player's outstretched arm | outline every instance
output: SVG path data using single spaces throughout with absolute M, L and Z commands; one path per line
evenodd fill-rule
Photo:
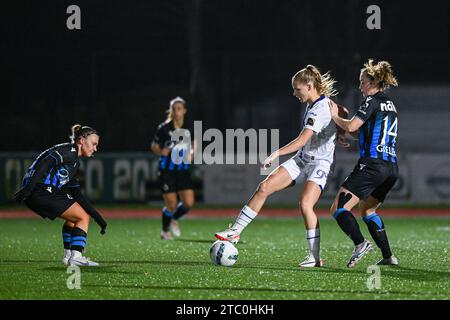
M 334 101 L 330 100 L 329 105 L 331 116 L 334 122 L 341 128 L 346 131 L 350 133 L 355 132 L 362 126 L 364 122 L 359 118 L 354 116 L 352 119 L 345 119 L 340 117 L 339 114 L 339 109 L 337 105 Z
M 272 153 L 263 163 L 263 167 L 266 168 L 270 167 L 271 163 L 278 157 L 296 152 L 301 148 L 306 145 L 313 135 L 314 131 L 310 129 L 306 128 L 301 131 L 298 137 L 293 140 L 278 150 Z
M 103 218 L 97 210 L 93 207 L 88 199 L 84 196 L 79 187 L 73 187 L 75 188 L 71 188 L 71 192 L 74 198 L 81 206 L 96 222 L 101 228 L 101 234 L 105 234 L 107 225 L 106 221 Z

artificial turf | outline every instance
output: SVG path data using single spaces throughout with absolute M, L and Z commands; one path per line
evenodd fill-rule
M 210 263 L 209 248 L 214 241 L 213 232 L 222 231 L 231 219 L 186 219 L 180 222 L 182 236 L 174 241 L 163 241 L 159 239 L 160 219 L 123 219 L 109 220 L 107 235 L 101 236 L 95 223 L 91 224 L 86 255 L 99 263 L 100 267 L 81 267 L 80 289 L 69 289 L 66 282 L 71 275 L 61 263 L 62 254 L 61 221 L 34 219 L 0 220 L 0 299 L 96 299 L 209 300 L 266 299 L 277 300 L 320 299 L 450 299 L 450 218 L 384 218 L 385 223 L 394 253 L 400 261 L 400 266 L 380 266 L 380 288 L 368 288 L 368 282 L 374 284 L 372 271 L 367 269 L 382 257 L 378 248 L 373 251 L 353 269 L 346 268 L 346 263 L 353 249 L 353 244 L 332 219 L 320 219 L 322 256 L 326 264 L 323 268 L 298 269 L 298 263 L 307 253 L 303 220 L 290 218 L 261 218 L 254 221 L 244 232 L 238 245 L 239 257 L 234 267 L 221 267 Z M 364 235 L 370 239 L 366 226 L 361 220 L 360 225 Z

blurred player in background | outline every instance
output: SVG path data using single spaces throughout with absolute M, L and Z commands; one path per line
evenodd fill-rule
M 337 133 L 337 128 L 331 117 L 330 110 L 328 105 L 329 97 L 337 94 L 333 87 L 335 82 L 328 73 L 322 75 L 315 66 L 310 65 L 297 72 L 292 79 L 293 95 L 298 98 L 300 102 L 307 104 L 303 119 L 303 129 L 297 138 L 273 153 L 264 161 L 263 166 L 268 169 L 272 163 L 278 157 L 296 152 L 295 156 L 285 162 L 278 167 L 263 181 L 259 185 L 256 191 L 248 202 L 243 208 L 233 224 L 226 230 L 215 234 L 216 239 L 225 240 L 237 243 L 244 228 L 255 218 L 270 195 L 293 185 L 297 182 L 305 182 L 303 190 L 300 196 L 300 209 L 303 216 L 306 229 L 306 237 L 309 247 L 309 253 L 304 261 L 300 262 L 299 267 L 319 267 L 323 265 L 323 261 L 320 257 L 320 233 L 319 222 L 313 208 L 319 199 L 327 181 L 328 176 L 332 171 Z
M 82 254 L 86 244 L 90 215 L 101 226 L 101 234 L 105 233 L 107 224 L 102 217 L 93 207 L 81 191 L 77 175 L 80 164 L 79 157 L 91 157 L 96 152 L 99 141 L 99 136 L 96 131 L 90 127 L 78 125 L 72 126 L 71 142 L 56 145 L 46 150 L 39 155 L 28 170 L 23 180 L 22 187 L 14 196 L 14 200 L 23 202 L 33 211 L 42 217 L 53 220 L 57 217 L 65 220 L 62 231 L 64 248 L 63 265 L 98 266 L 98 263 L 91 261 Z
M 383 222 L 376 212 L 388 193 L 394 185 L 398 177 L 398 171 L 396 151 L 398 121 L 396 108 L 393 102 L 384 92 L 391 86 L 397 86 L 397 82 L 393 74 L 390 63 L 382 60 L 376 64 L 370 59 L 361 70 L 359 88 L 365 99 L 352 119 L 348 120 L 339 117 L 336 104 L 330 100 L 330 108 L 333 119 L 342 129 L 351 133 L 359 130 L 360 158 L 352 173 L 346 179 L 339 191 L 332 206 L 331 211 L 339 226 L 354 242 L 355 248 L 347 266 L 354 267 L 372 248 L 371 243 L 364 239 L 357 222 L 351 211 L 354 206 L 359 203 L 360 212 L 374 241 L 381 250 L 383 258 L 377 264 L 384 265 L 397 265 L 398 261 L 392 253 Z
M 172 236 L 179 237 L 181 233 L 178 222 L 179 219 L 189 212 L 194 203 L 194 195 L 193 186 L 190 169 L 193 151 L 191 140 L 191 131 L 185 125 L 185 115 L 187 111 L 185 99 L 177 97 L 170 101 L 169 106 L 168 115 L 166 121 L 160 124 L 154 136 L 151 146 L 151 151 L 160 156 L 158 171 L 159 182 L 162 193 L 165 206 L 162 210 L 162 230 L 160 235 L 162 240 L 171 240 Z

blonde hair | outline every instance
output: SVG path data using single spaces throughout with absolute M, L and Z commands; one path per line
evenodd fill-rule
M 334 96 L 338 94 L 338 91 L 333 88 L 336 82 L 332 77 L 331 79 L 330 71 L 322 75 L 317 67 L 308 64 L 305 68 L 297 72 L 292 78 L 292 82 L 298 81 L 306 84 L 307 83 L 312 82 L 315 88 L 320 95 L 324 95 L 328 97 Z
M 373 59 L 369 59 L 367 63 L 364 64 L 364 68 L 361 69 L 361 72 L 366 74 L 370 80 L 375 82 L 378 88 L 382 91 L 386 90 L 391 86 L 398 86 L 398 83 L 396 79 L 393 74 L 392 68 L 389 62 L 385 61 L 380 61 L 374 65 Z
M 173 115 L 173 108 L 176 103 L 182 103 L 186 109 L 186 101 L 182 98 L 178 96 L 176 98 L 172 99 L 169 103 L 169 107 L 166 111 L 167 115 L 166 121 L 165 122 L 167 123 L 171 121 L 172 121 Z
M 86 137 L 92 134 L 98 134 L 96 130 L 88 126 L 83 126 L 79 124 L 76 124 L 71 127 L 71 134 L 70 139 L 72 143 L 77 143 L 81 137 L 87 138 Z

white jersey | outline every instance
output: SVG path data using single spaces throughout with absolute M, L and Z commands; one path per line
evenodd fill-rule
M 329 98 L 322 96 L 312 104 L 307 106 L 303 120 L 304 127 L 313 130 L 314 134 L 305 146 L 297 152 L 294 158 L 302 158 L 306 160 L 312 159 L 319 160 L 325 160 L 333 163 L 334 159 L 334 155 L 337 136 L 337 129 L 336 125 L 332 119 L 329 107 Z

